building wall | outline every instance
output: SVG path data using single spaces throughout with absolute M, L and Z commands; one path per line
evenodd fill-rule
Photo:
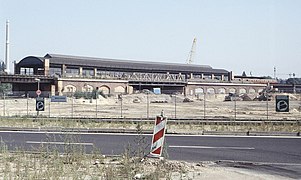
M 59 78 L 58 81 L 58 88 L 57 90 L 59 94 L 61 94 L 79 91 L 80 92 L 91 92 L 95 89 L 98 89 L 99 91 L 103 91 L 104 94 L 114 94 L 127 93 L 131 93 L 131 89 L 129 86 L 127 81 L 116 80 L 112 80 L 108 81 L 109 80 L 93 79 L 87 79 L 67 78 Z
M 267 86 L 264 84 L 245 84 L 225 83 L 191 83 L 186 86 L 186 90 L 185 91 L 186 95 L 192 95 L 203 94 L 204 92 L 208 94 L 223 94 L 234 93 L 241 94 L 245 93 L 250 94 L 255 94 L 260 92 Z

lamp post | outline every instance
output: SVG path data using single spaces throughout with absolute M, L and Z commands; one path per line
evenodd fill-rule
M 40 79 L 39 78 L 35 78 L 36 83 L 37 81 L 38 88 L 37 86 L 37 91 L 41 90 L 40 89 Z M 38 98 L 40 96 L 39 92 L 38 94 L 37 92 Z
M 204 94 L 204 100 L 203 107 L 204 111 L 203 114 L 203 118 L 205 121 L 206 115 L 206 92 L 204 92 L 203 96 Z
M 295 80 L 295 73 L 293 73 L 293 93 L 296 94 L 296 88 L 295 83 L 296 85 Z
M 123 103 L 122 100 L 123 102 L 122 95 L 122 94 L 119 95 L 120 103 L 121 103 L 120 106 L 120 117 L 123 118 L 123 108 L 122 105 L 123 107 Z
M 175 93 L 175 102 L 174 106 L 175 116 L 175 120 L 177 117 L 177 101 L 176 103 L 177 99 L 177 93 Z
M 147 91 L 146 95 L 147 93 L 147 119 L 149 119 L 149 91 Z
M 35 82 L 36 81 L 38 86 L 37 89 L 37 90 L 36 92 L 39 99 L 40 95 L 40 79 L 39 78 L 35 78 Z M 37 118 L 39 115 L 39 111 L 37 111 Z

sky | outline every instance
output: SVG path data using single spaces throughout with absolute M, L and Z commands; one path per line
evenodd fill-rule
M 5 61 L 5 30 L 6 20 L 10 20 L 10 60 L 17 62 L 28 55 L 43 56 L 47 53 L 117 59 L 160 62 L 186 63 L 191 50 L 193 38 L 197 38 L 195 56 L 192 64 L 209 65 L 215 68 L 233 71 L 235 75 L 241 75 L 244 70 L 247 75 L 260 76 L 269 76 L 274 77 L 274 66 L 277 78 L 289 78 L 289 73 L 301 78 L 301 0 L 153 0 L 149 1 L 143 0 L 54 0 L 48 1 L 44 0 L 0 0 L 0 60 Z

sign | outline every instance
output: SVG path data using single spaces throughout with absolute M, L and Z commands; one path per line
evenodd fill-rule
M 289 96 L 287 95 L 277 95 L 276 98 L 276 112 L 289 112 Z
M 41 90 L 37 90 L 36 93 L 38 96 L 41 94 Z
M 44 99 L 43 97 L 37 97 L 36 100 L 36 111 L 44 111 L 45 107 L 43 106 L 45 106 Z
M 161 116 L 157 116 L 155 120 L 154 132 L 153 133 L 152 141 L 150 155 L 153 157 L 160 157 L 162 153 L 164 142 L 165 134 L 167 119 L 165 116 L 164 118 L 162 114 Z
M 51 96 L 51 102 L 67 102 L 67 97 L 65 96 Z

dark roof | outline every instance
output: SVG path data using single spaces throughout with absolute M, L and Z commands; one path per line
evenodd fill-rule
M 216 73 L 225 74 L 229 72 L 223 69 L 213 69 L 212 67 L 204 65 L 187 64 L 167 63 L 156 62 L 144 61 L 122 60 L 103 58 L 82 57 L 78 56 L 72 56 L 53 54 L 46 54 L 43 58 L 49 58 L 50 64 L 64 64 L 73 66 L 77 66 L 105 68 L 109 68 L 117 70 L 126 69 L 131 71 L 135 71 L 140 70 L 154 72 L 167 72 L 186 73 L 190 72 L 194 73 L 198 72 L 209 73 Z
M 43 67 L 44 63 L 44 59 L 43 57 L 30 56 L 23 58 L 18 64 L 18 66 L 23 67 L 27 67 L 38 66 Z

